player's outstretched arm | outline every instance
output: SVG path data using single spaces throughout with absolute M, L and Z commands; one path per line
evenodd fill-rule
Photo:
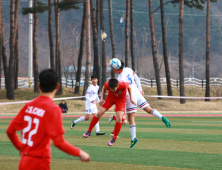
M 59 149 L 66 153 L 74 156 L 78 156 L 79 157 L 81 161 L 88 162 L 90 161 L 90 155 L 87 153 L 76 147 L 72 145 L 66 141 L 65 140 L 62 134 L 53 138 L 53 144 Z
M 106 91 L 105 87 L 103 86 L 101 93 L 101 99 L 99 104 L 102 105 L 104 102 L 104 95 Z
M 132 94 L 132 90 L 130 85 L 128 86 L 128 90 L 130 97 L 131 103 L 133 103 L 136 107 L 136 103 L 133 99 Z
M 136 82 L 138 88 L 141 94 L 144 95 L 144 93 L 142 89 L 142 88 L 139 77 L 138 77 L 136 73 L 134 73 L 134 79 Z

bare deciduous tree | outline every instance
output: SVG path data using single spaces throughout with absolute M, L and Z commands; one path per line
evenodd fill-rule
M 110 32 L 111 42 L 112 54 L 112 58 L 115 58 L 116 56 L 116 51 L 114 37 L 113 24 L 112 9 L 112 0 L 108 0 L 109 8 L 109 18 Z M 113 71 L 111 69 L 111 77 L 115 77 L 115 75 Z
M 210 0 L 207 0 L 207 8 L 206 23 L 206 82 L 205 97 L 210 97 Z M 205 101 L 210 101 L 210 99 L 205 99 Z
M 99 64 L 99 58 L 98 43 L 98 36 L 96 20 L 95 10 L 93 2 L 93 0 L 90 0 L 91 14 L 92 27 L 93 37 L 93 43 L 94 57 L 93 70 L 93 74 L 98 75 L 99 75 L 99 69 L 100 71 Z
M 34 13 L 34 20 L 33 35 L 33 63 L 34 79 L 34 91 L 35 93 L 39 93 L 38 84 L 39 80 L 38 82 L 38 63 L 37 58 L 38 60 L 37 51 L 38 53 L 37 44 L 37 35 L 38 19 L 38 13 Z M 36 6 L 37 2 L 37 0 L 34 0 L 34 6 Z
M 184 81 L 184 75 L 183 58 L 183 20 L 184 0 L 180 0 L 180 4 L 179 19 L 179 66 L 180 88 L 180 96 L 185 96 Z M 186 103 L 186 101 L 183 97 L 182 99 L 181 97 L 180 102 L 182 104 Z
M 14 70 L 15 72 L 14 81 L 14 88 L 15 90 L 18 89 L 18 78 L 19 62 L 19 43 L 18 28 L 18 16 L 19 4 L 19 0 L 16 0 L 15 3 L 15 48 L 14 46 L 15 50 L 14 48 L 15 52 L 15 59 L 14 68 L 15 66 Z
M 153 18 L 152 9 L 152 0 L 149 0 L 149 16 L 150 24 L 151 38 L 152 54 L 153 58 L 153 62 L 155 73 L 156 80 L 157 90 L 158 95 L 162 95 L 162 92 L 160 80 L 159 70 L 159 66 L 157 58 L 156 40 L 155 33 Z M 160 97 L 157 99 L 161 99 Z
M 58 75 L 59 83 L 62 84 L 61 66 L 60 50 L 60 42 L 59 27 L 59 8 L 58 10 L 57 5 L 55 5 L 55 18 L 56 34 L 56 51 L 55 49 L 56 53 L 55 51 L 56 66 L 56 70 Z M 63 93 L 62 86 L 63 85 L 61 85 L 57 92 L 58 95 L 61 95 Z M 54 3 L 58 3 L 61 1 L 59 0 L 54 0 Z
M 82 65 L 82 61 L 84 48 L 84 44 L 85 28 L 85 23 L 86 13 L 85 15 L 86 9 L 85 4 L 84 2 L 83 15 L 82 21 L 81 32 L 80 44 L 78 56 L 78 61 L 77 72 L 76 77 L 75 92 L 73 93 L 78 94 L 79 94 L 80 87 L 81 71 Z
M 125 30 L 125 66 L 128 67 L 129 65 L 129 0 L 126 0 L 126 15 Z
M 86 93 L 87 89 L 89 85 L 90 70 L 91 60 L 91 42 L 90 25 L 90 0 L 86 0 L 86 28 L 86 63 L 85 68 L 86 66 L 85 75 L 85 81 L 84 85 L 83 94 L 82 93 L 83 97 Z
M 48 0 L 48 4 L 49 8 L 48 13 L 48 33 L 49 41 L 50 57 L 50 67 L 53 69 L 55 69 L 54 62 L 54 52 L 53 43 L 52 28 L 52 13 L 51 4 L 51 0 Z
M 15 54 L 14 50 L 15 40 L 14 35 L 15 37 L 15 16 L 14 18 L 15 12 L 15 0 L 11 0 L 10 3 L 10 56 L 9 60 L 8 77 L 7 94 L 7 99 L 11 100 L 14 99 L 14 66 Z

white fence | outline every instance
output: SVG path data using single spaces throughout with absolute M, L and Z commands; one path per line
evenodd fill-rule
M 206 82 L 206 80 L 193 78 L 185 78 L 184 81 L 184 86 L 192 86 L 205 88 Z M 25 88 L 30 86 L 28 85 L 32 85 L 33 88 L 33 78 L 26 78 L 24 79 L 18 80 L 18 88 Z M 141 84 L 142 86 L 151 87 L 156 87 L 156 80 L 141 78 L 140 77 Z M 62 82 L 63 86 L 69 87 L 71 88 L 75 87 L 76 81 L 75 79 L 67 79 L 67 84 L 65 78 L 62 78 Z M 210 78 L 210 86 L 222 86 L 222 78 Z M 174 87 L 178 87 L 180 86 L 180 82 L 179 79 L 171 79 L 171 86 Z M 160 78 L 161 86 L 167 86 L 166 78 Z M 3 78 L 1 78 L 1 86 L 4 87 L 5 85 L 5 79 Z M 84 85 L 84 79 L 81 79 L 80 83 L 80 87 Z M 108 77 L 107 81 L 109 79 Z
M 206 80 L 193 78 L 184 78 L 184 86 L 192 86 L 201 87 L 205 88 L 206 84 Z M 142 86 L 151 87 L 156 87 L 156 80 L 140 78 L 141 84 Z M 210 86 L 222 86 L 222 79 L 220 78 L 210 78 Z M 174 80 L 176 79 L 171 79 L 171 86 L 174 87 L 179 87 L 180 85 L 180 80 L 178 79 Z M 166 78 L 160 78 L 161 86 L 167 86 L 167 83 Z

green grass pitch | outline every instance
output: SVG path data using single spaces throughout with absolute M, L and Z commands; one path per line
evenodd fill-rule
M 56 148 L 52 144 L 52 156 L 51 169 L 61 170 L 72 169 L 90 169 L 94 170 L 105 169 L 141 169 L 168 170 L 197 169 L 222 170 L 222 117 L 175 117 L 169 118 L 172 124 L 172 128 L 168 128 L 157 118 L 148 118 L 136 117 L 137 131 L 137 137 L 139 141 L 133 148 L 129 148 L 131 139 L 129 125 L 123 125 L 119 136 L 120 136 L 112 147 L 108 147 L 108 141 L 111 139 L 110 134 L 114 127 L 114 122 L 108 125 L 108 118 L 100 118 L 100 127 L 101 131 L 105 131 L 107 135 L 101 136 L 96 136 L 94 128 L 91 136 L 87 138 L 82 137 L 83 134 L 88 128 L 90 121 L 80 122 L 71 131 L 70 126 L 72 118 L 63 118 L 63 124 L 66 131 L 64 136 L 67 141 L 89 153 L 91 156 L 91 163 L 86 163 L 80 162 L 78 158 L 66 154 Z M 10 119 L 0 119 L 0 170 L 9 170 L 18 169 L 19 158 L 19 153 L 9 141 L 6 135 L 5 131 L 9 123 Z

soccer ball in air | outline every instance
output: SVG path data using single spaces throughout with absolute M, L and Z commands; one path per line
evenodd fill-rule
M 116 70 L 120 69 L 121 65 L 121 61 L 120 60 L 116 58 L 112 58 L 110 61 L 110 67 L 115 70 Z

